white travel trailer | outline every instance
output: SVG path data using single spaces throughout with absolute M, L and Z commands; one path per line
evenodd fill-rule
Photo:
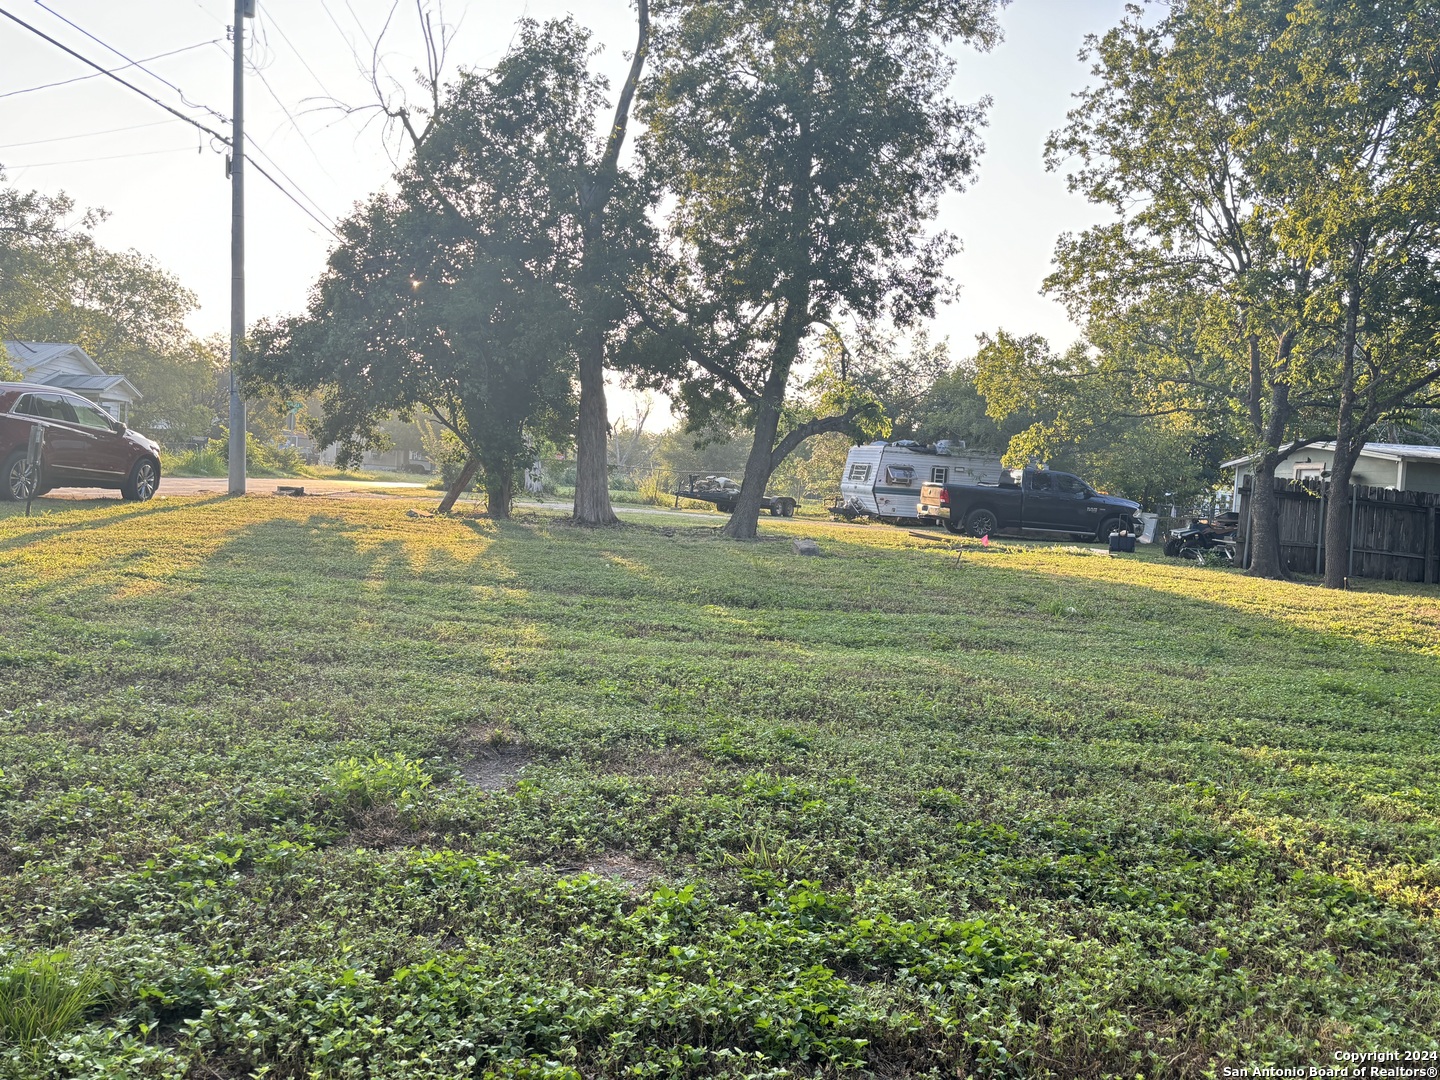
M 889 521 L 916 518 L 921 485 L 927 483 L 997 483 L 1002 469 L 1000 456 L 994 453 L 968 450 L 962 444 L 940 440 L 932 446 L 910 441 L 887 442 L 879 441 L 852 447 L 848 453 L 841 481 L 841 500 L 835 511 L 846 517 L 867 516 Z

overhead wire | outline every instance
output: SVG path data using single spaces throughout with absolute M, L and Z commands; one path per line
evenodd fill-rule
M 95 78 L 102 74 L 111 74 L 147 63 L 211 45 L 220 43 L 220 39 L 213 39 L 203 42 L 155 55 L 138 62 L 126 64 L 114 69 L 104 69 L 100 72 L 0 93 L 0 98 L 8 98 Z
M 135 66 L 174 91 L 187 107 L 208 112 L 223 122 L 229 122 L 228 118 L 221 113 L 205 105 L 191 102 L 180 87 L 145 67 L 143 62 L 135 61 L 129 56 L 50 7 L 41 0 L 33 0 L 38 6 L 80 33 Z
M 168 124 L 174 122 L 168 119 L 152 122 L 77 134 L 0 145 L 0 150 L 37 145 L 95 137 Z
M 193 151 L 193 147 L 184 147 L 145 151 L 134 151 L 121 154 L 99 156 L 43 162 L 21 163 L 6 163 L 8 168 L 20 170 L 60 165 L 78 164 L 179 153 L 188 153 Z
M 328 89 L 310 65 L 298 48 L 288 36 L 276 18 L 273 12 L 268 12 L 268 18 L 270 22 L 304 67 L 327 97 L 335 100 L 334 96 Z
M 142 89 L 106 69 L 5 9 L 0 7 L 0 16 L 7 18 L 71 56 L 150 101 L 175 117 L 211 136 L 222 144 L 233 149 L 233 143 L 229 137 L 178 111 Z M 243 156 L 259 173 L 303 212 L 338 240 L 339 236 L 332 227 L 319 218 L 247 153 Z
M 324 164 L 293 116 L 260 70 L 251 65 L 251 69 L 260 79 L 267 91 L 285 113 L 288 119 L 325 175 L 334 183 L 334 179 L 325 168 Z M 265 148 L 258 138 L 251 134 L 246 138 L 278 172 L 323 216 L 328 220 L 330 216 L 302 187 L 287 174 L 275 159 Z

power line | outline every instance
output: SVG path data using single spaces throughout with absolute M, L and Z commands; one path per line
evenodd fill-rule
M 178 111 L 147 92 L 106 69 L 6 10 L 0 7 L 0 15 L 9 19 L 51 44 L 155 104 L 175 117 L 208 134 L 227 147 L 233 145 L 228 137 Z M 246 154 L 244 159 L 255 166 L 258 172 L 313 220 L 338 240 L 339 236 L 336 232 L 301 203 L 263 168 Z
M 289 109 L 271 85 L 262 70 L 252 65 L 252 69 L 277 105 L 282 110 L 292 127 L 299 136 L 319 168 L 334 184 L 335 182 L 326 169 L 324 163 L 306 135 Z M 319 208 L 317 203 L 306 194 L 306 198 Z M 299 185 L 292 180 L 290 182 L 300 191 Z
M 292 126 L 299 135 L 323 172 L 329 177 L 323 163 L 293 116 L 260 70 L 251 64 L 251 70 L 260 78 L 262 83 L 286 116 Z M 329 217 L 317 201 L 310 197 L 297 182 L 293 180 L 264 148 L 252 134 L 250 140 L 271 165 L 314 207 L 324 216 Z M 247 153 L 247 161 L 252 160 Z M 334 234 L 330 226 L 326 226 L 330 231 Z
M 0 150 L 94 137 L 163 125 L 174 121 L 168 120 L 162 120 L 153 122 L 72 135 L 0 145 Z
M 199 109 L 210 113 L 223 122 L 228 122 L 228 118 L 214 109 L 191 102 L 180 87 L 145 67 L 143 62 L 135 61 L 127 55 L 48 6 L 41 0 L 34 0 L 37 5 L 80 33 L 141 70 L 177 93 L 183 104 L 192 109 Z
M 6 10 L 0 7 L 0 14 L 14 22 L 83 63 L 154 103 L 177 118 L 209 134 L 226 145 L 230 145 L 229 138 L 189 117 L 154 97 L 147 92 L 106 69 Z
M 323 92 L 334 101 L 334 97 L 316 73 L 310 66 L 298 48 L 294 44 L 275 18 L 274 13 L 267 10 L 267 18 L 275 28 L 282 38 L 312 77 Z
M 19 170 L 52 166 L 97 162 L 187 152 L 191 152 L 193 148 L 189 147 L 157 150 L 130 152 L 120 154 L 76 159 L 70 159 L 47 162 L 25 163 L 7 163 L 7 168 L 13 168 Z
M 328 218 L 329 216 L 316 201 L 305 193 L 298 183 L 293 180 L 264 148 L 252 136 L 249 140 L 265 158 L 295 190 L 309 202 L 321 214 Z M 334 235 L 333 225 L 325 223 L 324 227 Z M 247 152 L 246 160 L 254 164 L 253 160 Z M 311 213 L 312 219 L 316 216 Z
M 110 74 L 157 60 L 219 43 L 219 39 L 212 40 L 157 54 L 137 63 L 128 63 L 116 69 L 102 69 L 100 74 Z M 91 74 L 6 92 L 0 94 L 0 98 L 7 98 L 96 78 L 99 74 Z
M 136 63 L 124 53 L 110 45 L 106 42 L 69 19 L 55 11 L 41 0 L 35 0 L 38 6 L 50 13 L 76 30 L 116 55 L 132 63 Z M 176 92 L 188 107 L 208 112 L 223 122 L 230 122 L 228 118 L 221 113 L 207 106 L 190 102 L 181 88 L 137 63 L 141 69 Z M 296 182 L 291 179 L 269 154 L 264 151 L 263 147 L 259 147 L 257 142 L 257 147 L 277 171 L 281 173 L 297 191 L 318 210 L 320 206 L 302 190 Z M 295 124 L 294 118 L 290 116 L 289 112 L 272 89 L 257 65 L 252 60 L 251 67 L 261 79 L 267 89 L 276 100 L 291 121 L 292 125 Z M 333 228 L 320 220 L 291 196 L 289 192 L 281 188 L 282 191 L 314 220 L 335 235 Z M 256 165 L 257 169 L 279 189 L 281 185 Z M 257 40 L 253 33 L 250 40 L 253 46 Z M 245 160 L 253 162 L 247 152 Z M 317 164 L 319 162 L 318 154 L 316 155 Z M 311 147 L 312 156 L 315 152 Z M 295 125 L 298 132 L 298 125 Z M 302 131 L 302 139 L 304 138 Z

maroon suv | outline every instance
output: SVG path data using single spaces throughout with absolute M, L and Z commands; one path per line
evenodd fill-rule
M 145 501 L 154 494 L 160 482 L 159 445 L 133 431 L 85 398 L 50 386 L 0 382 L 0 500 L 20 500 L 45 494 L 52 488 L 69 486 L 118 488 L 125 499 Z M 26 464 L 31 431 L 38 426 L 42 433 L 39 476 L 32 476 Z

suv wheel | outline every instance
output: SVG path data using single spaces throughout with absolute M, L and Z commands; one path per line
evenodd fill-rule
M 17 450 L 6 459 L 0 473 L 0 499 L 7 501 L 24 501 L 39 495 L 39 477 L 33 475 L 27 465 L 27 450 Z
M 153 458 L 145 457 L 136 462 L 122 488 L 122 497 L 129 501 L 148 501 L 154 494 L 159 484 L 160 475 L 158 465 Z

